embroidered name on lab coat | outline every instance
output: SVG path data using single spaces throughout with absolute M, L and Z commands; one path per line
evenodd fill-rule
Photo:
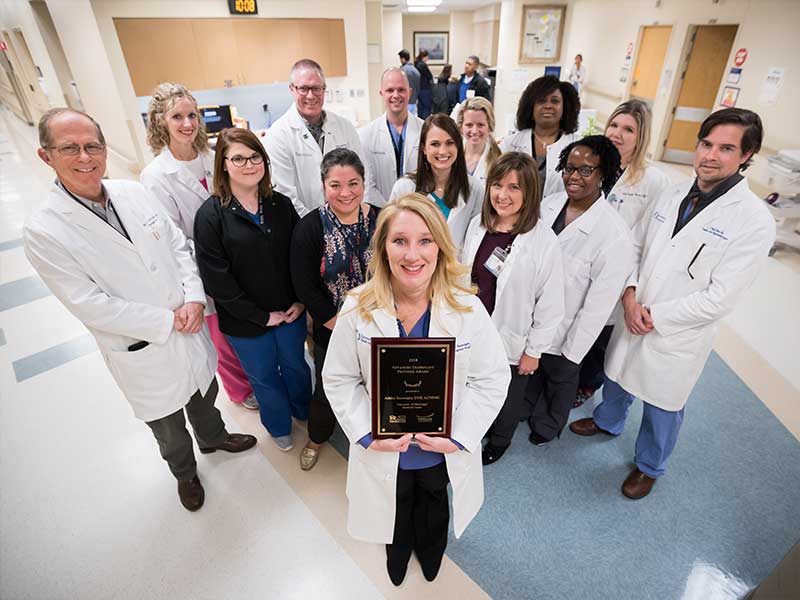
M 364 335 L 360 332 L 357 332 L 357 340 L 362 343 L 369 344 L 371 344 L 371 338 L 368 336 Z
M 472 348 L 471 347 L 471 343 L 469 342 L 464 342 L 466 343 L 457 344 L 456 348 L 456 352 L 458 352 Z
M 160 234 L 158 226 L 158 215 L 151 215 L 143 224 L 143 228 L 153 235 L 156 240 L 160 239 Z
M 666 220 L 666 216 L 657 211 L 655 211 L 654 214 L 653 218 L 657 221 L 663 224 Z
M 703 227 L 703 231 L 727 241 L 728 239 L 724 232 L 716 228 L 708 226 Z

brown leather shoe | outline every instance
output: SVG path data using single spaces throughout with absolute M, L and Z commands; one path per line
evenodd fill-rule
M 178 481 L 178 491 L 181 502 L 186 509 L 193 512 L 199 510 L 202 506 L 204 502 L 204 489 L 197 475 L 188 480 Z
M 621 489 L 623 494 L 627 497 L 635 500 L 640 499 L 648 495 L 654 486 L 656 479 L 646 475 L 637 468 L 633 469 L 624 482 Z
M 592 436 L 600 433 L 604 433 L 610 435 L 614 435 L 609 432 L 598 427 L 592 417 L 577 420 L 569 424 L 569 427 L 572 432 L 578 435 L 585 436 Z
M 241 452 L 249 449 L 256 445 L 257 441 L 255 436 L 247 434 L 234 433 L 228 435 L 227 439 L 217 446 L 209 448 L 201 448 L 200 452 L 204 454 L 216 452 L 216 450 L 220 450 L 235 453 Z

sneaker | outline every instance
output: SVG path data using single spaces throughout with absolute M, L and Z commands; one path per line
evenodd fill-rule
M 576 394 L 576 397 L 572 404 L 572 408 L 577 408 L 583 405 L 587 401 L 592 398 L 595 390 L 587 388 L 579 388 Z
M 276 444 L 281 451 L 287 452 L 293 449 L 293 445 L 291 435 L 283 435 L 285 436 L 272 437 L 273 442 Z
M 252 392 L 244 401 L 242 404 L 243 407 L 250 410 L 259 410 L 259 405 L 255 396 Z

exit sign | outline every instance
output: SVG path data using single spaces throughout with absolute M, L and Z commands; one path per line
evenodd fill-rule
M 230 13 L 234 15 L 253 15 L 258 14 L 257 0 L 228 0 Z

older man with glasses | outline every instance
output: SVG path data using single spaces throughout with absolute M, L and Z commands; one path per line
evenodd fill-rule
M 316 209 L 324 203 L 324 196 L 320 174 L 320 167 L 324 154 L 336 148 L 347 148 L 361 155 L 361 149 L 358 134 L 353 124 L 343 117 L 323 110 L 326 87 L 324 74 L 320 65 L 311 59 L 302 59 L 295 63 L 290 72 L 289 88 L 296 102 L 272 126 L 267 132 L 263 143 L 272 164 L 272 181 L 276 190 L 289 197 L 300 217 Z
M 218 389 L 215 374 L 217 360 L 203 316 L 206 295 L 186 238 L 139 182 L 103 179 L 107 155 L 105 139 L 99 125 L 86 113 L 59 107 L 44 114 L 39 122 L 40 158 L 55 171 L 56 179 L 44 205 L 30 216 L 23 229 L 26 256 L 49 288 L 67 309 L 91 332 L 111 373 L 139 419 L 145 421 L 155 436 L 163 458 L 178 481 L 178 494 L 186 510 L 197 511 L 204 503 L 204 491 L 198 476 L 191 438 L 185 427 L 184 408 L 202 453 L 218 451 L 239 452 L 255 446 L 255 436 L 229 433 L 214 403 Z

